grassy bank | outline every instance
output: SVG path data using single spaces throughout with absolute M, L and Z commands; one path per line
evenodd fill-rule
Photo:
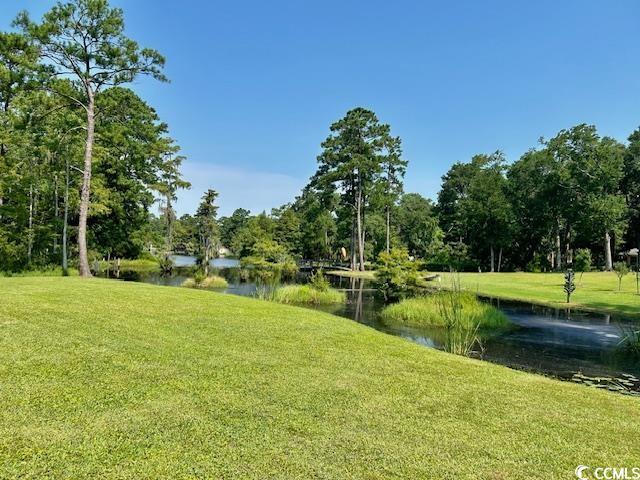
M 162 287 L 97 279 L 61 278 L 0 278 L 0 478 L 483 478 L 492 479 L 571 478 L 576 465 L 635 465 L 640 457 L 638 400 L 566 383 L 432 350 L 328 314 L 289 306 L 192 289 Z
M 150 272 L 160 271 L 160 265 L 157 260 L 145 259 L 120 259 L 120 270 L 123 271 Z M 108 261 L 104 260 L 99 262 L 101 271 L 109 269 L 114 271 L 117 267 L 117 261 L 115 260 Z
M 346 294 L 333 288 L 329 288 L 325 290 L 319 290 L 307 285 L 287 285 L 277 289 L 274 293 L 273 300 L 277 302 L 287 304 L 328 305 L 345 303 L 346 299 Z
M 63 271 L 62 267 L 58 266 L 53 266 L 48 268 L 33 270 L 27 270 L 19 272 L 0 272 L 0 278 L 5 277 L 63 277 Z M 73 267 L 69 267 L 67 273 L 68 276 L 78 276 L 79 274 L 77 268 Z
M 375 271 L 367 271 L 363 272 L 357 271 L 333 270 L 325 272 L 329 275 L 352 278 L 361 278 L 371 280 L 375 280 Z
M 447 294 L 441 293 L 432 295 L 405 299 L 397 303 L 385 307 L 381 315 L 386 324 L 420 327 L 430 326 L 441 327 L 446 326 L 446 320 L 443 315 L 443 303 L 448 304 Z M 460 319 L 460 327 L 471 329 L 477 328 L 490 330 L 509 327 L 510 323 L 508 317 L 499 310 L 485 303 L 479 301 L 473 293 L 462 293 L 459 297 L 459 304 L 461 312 Z
M 618 281 L 614 272 L 588 272 L 581 277 L 580 273 L 576 274 L 576 291 L 572 294 L 572 303 L 566 304 L 566 295 L 563 290 L 564 273 L 530 273 L 520 272 L 498 273 L 471 273 L 465 272 L 459 274 L 462 288 L 483 295 L 531 302 L 563 308 L 569 307 L 611 312 L 640 317 L 640 297 L 636 293 L 635 273 L 630 273 L 623 278 L 621 291 L 618 291 Z M 369 279 L 375 279 L 375 271 L 359 272 L 350 272 L 332 271 L 328 274 Z M 441 282 L 430 282 L 429 285 L 446 287 L 451 285 L 452 274 L 446 272 L 440 273 L 442 277 Z
M 576 274 L 576 289 L 571 298 L 572 304 L 566 305 L 566 295 L 563 290 L 564 278 L 563 273 L 463 273 L 459 274 L 462 287 L 468 290 L 489 296 L 528 301 L 560 307 L 573 307 L 614 312 L 635 316 L 640 316 L 640 297 L 636 293 L 635 274 L 629 274 L 624 277 L 622 283 L 622 290 L 618 292 L 618 281 L 616 275 L 611 272 L 589 272 L 584 274 L 580 281 L 580 273 Z M 441 285 L 445 287 L 451 284 L 451 274 L 443 272 Z

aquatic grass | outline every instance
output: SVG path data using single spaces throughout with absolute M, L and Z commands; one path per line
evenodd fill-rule
M 560 381 L 430 349 L 323 312 L 194 289 L 163 287 L 108 279 L 50 278 L 0 278 L 0 478 L 122 479 L 127 478 L 383 478 L 530 479 L 572 478 L 576 465 L 635 465 L 640 457 L 638 399 Z
M 381 315 L 386 324 L 401 325 L 413 327 L 424 327 L 428 326 L 441 327 L 446 327 L 450 319 L 443 309 L 443 301 L 456 302 L 456 307 L 460 310 L 454 314 L 458 316 L 457 324 L 470 331 L 476 328 L 489 330 L 507 328 L 511 323 L 506 315 L 494 307 L 479 300 L 476 295 L 469 292 L 454 292 L 456 298 L 451 300 L 449 292 L 443 291 L 428 295 L 406 299 L 394 304 L 389 305 L 382 310 Z
M 622 335 L 622 339 L 619 343 L 618 347 L 621 352 L 632 355 L 640 360 L 640 328 L 636 327 L 621 327 Z
M 332 288 L 324 290 L 318 289 L 308 285 L 285 285 L 274 290 L 274 292 L 272 300 L 279 303 L 290 304 L 325 305 L 346 303 L 346 293 Z
M 465 356 L 469 356 L 473 350 L 475 345 L 482 347 L 478 333 L 482 321 L 482 317 L 478 315 L 470 315 L 468 311 L 464 311 L 464 304 L 466 299 L 466 295 L 462 294 L 458 282 L 456 282 L 452 290 L 439 293 L 433 297 L 437 305 L 439 314 L 443 321 L 445 333 L 445 339 L 444 348 L 447 352 Z
M 192 288 L 211 289 L 223 289 L 228 287 L 228 281 L 222 277 L 214 275 L 200 278 L 195 277 L 186 279 L 182 284 L 182 287 Z
M 279 285 L 278 281 L 271 280 L 267 281 L 260 279 L 256 282 L 256 289 L 254 294 L 254 298 L 261 300 L 272 301 L 274 300 L 275 292 Z

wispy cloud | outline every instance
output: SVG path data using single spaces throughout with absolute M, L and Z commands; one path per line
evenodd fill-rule
M 307 180 L 280 173 L 250 170 L 222 165 L 187 161 L 183 166 L 183 175 L 192 185 L 191 190 L 179 192 L 176 207 L 179 215 L 186 213 L 194 213 L 205 190 L 212 188 L 220 194 L 218 201 L 220 206 L 219 215 L 228 215 L 238 208 L 244 208 L 256 213 L 276 207 L 293 200 L 300 192 Z

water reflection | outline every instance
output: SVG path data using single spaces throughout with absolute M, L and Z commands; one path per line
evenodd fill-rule
M 174 266 L 178 268 L 196 266 L 196 257 L 188 255 L 171 255 L 170 257 L 173 262 Z M 211 260 L 210 264 L 215 268 L 235 268 L 240 266 L 239 260 L 230 258 L 218 258 Z

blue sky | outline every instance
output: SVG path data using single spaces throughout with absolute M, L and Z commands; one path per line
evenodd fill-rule
M 159 49 L 167 58 L 168 85 L 141 79 L 133 88 L 158 110 L 188 158 L 183 170 L 194 189 L 180 195 L 179 212 L 193 212 L 203 191 L 211 187 L 219 191 L 222 215 L 241 207 L 257 212 L 291 201 L 315 170 L 317 154 L 330 124 L 354 106 L 373 109 L 403 140 L 405 156 L 410 161 L 405 188 L 435 199 L 442 176 L 454 161 L 467 160 L 475 153 L 503 150 L 511 162 L 537 143 L 539 136 L 550 137 L 559 130 L 583 122 L 596 124 L 601 133 L 623 141 L 640 123 L 640 4 L 637 0 L 475 1 L 297 1 L 111 0 L 126 11 L 127 33 L 143 45 Z M 0 19 L 5 29 L 19 9 L 27 9 L 37 18 L 54 3 L 48 0 L 25 0 L 0 3 Z

